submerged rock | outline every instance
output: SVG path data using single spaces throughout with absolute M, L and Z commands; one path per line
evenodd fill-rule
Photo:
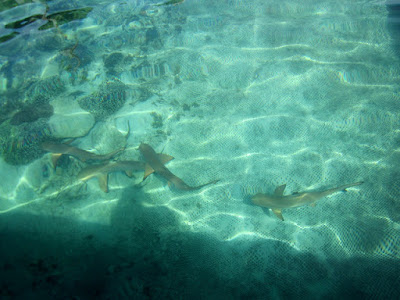
M 67 71 L 76 71 L 83 68 L 90 64 L 93 60 L 94 54 L 85 46 L 81 44 L 77 41 L 73 44 L 69 45 L 60 51 L 57 59 L 61 68 Z
M 103 60 L 104 62 L 104 66 L 109 74 L 115 76 L 116 76 L 127 68 L 133 61 L 133 57 L 125 55 L 120 52 L 115 52 L 108 55 L 104 56 Z
M 19 125 L 23 123 L 31 123 L 41 118 L 48 118 L 52 116 L 53 114 L 53 107 L 48 103 L 44 103 L 39 105 L 35 103 L 33 103 L 25 106 L 15 114 L 13 116 L 10 121 L 11 126 L 12 125 Z
M 23 90 L 20 92 L 10 90 L 7 94 L 8 101 L 3 104 L 1 108 L 5 108 L 0 113 L 0 152 L 7 163 L 14 165 L 23 165 L 31 162 L 39 157 L 43 152 L 39 145 L 44 140 L 52 137 L 51 130 L 47 122 L 54 112 L 53 106 L 49 103 L 51 98 L 60 94 L 64 89 L 64 85 L 57 75 L 38 81 L 28 81 L 17 90 Z M 22 92 L 26 90 L 26 93 Z
M 118 81 L 109 81 L 102 84 L 97 92 L 95 92 L 88 96 L 79 99 L 78 102 L 81 108 L 93 114 L 96 120 L 101 120 L 106 118 L 114 113 L 121 108 L 124 104 L 126 100 L 127 96 L 126 94 L 127 88 L 122 82 Z
M 40 157 L 43 153 L 43 151 L 40 147 L 40 143 L 51 136 L 51 132 L 45 119 L 40 119 L 32 123 L 24 123 L 18 126 L 13 126 L 7 122 L 2 125 L 0 129 L 0 149 L 3 157 L 6 162 L 13 165 L 22 165 L 27 164 Z
M 60 77 L 55 75 L 35 82 L 29 87 L 26 93 L 26 97 L 28 98 L 32 98 L 36 99 L 38 97 L 54 97 L 60 94 L 65 91 L 65 85 L 63 81 L 62 81 Z

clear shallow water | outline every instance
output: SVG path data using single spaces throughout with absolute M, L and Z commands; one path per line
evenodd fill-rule
M 93 6 L 93 2 L 77 2 L 72 5 L 50 2 L 49 15 L 69 9 L 93 7 L 87 16 L 46 31 L 37 30 L 46 20 L 40 20 L 22 28 L 7 31 L 20 32 L 18 36 L 0 45 L 2 109 L 1 138 L 3 183 L 0 187 L 1 229 L 6 243 L 2 244 L 3 272 L 7 288 L 0 290 L 6 296 L 56 295 L 111 298 L 223 297 L 286 298 L 302 295 L 315 298 L 331 295 L 335 297 L 394 298 L 398 295 L 399 234 L 398 199 L 399 60 L 395 31 L 388 26 L 388 12 L 384 2 L 340 2 L 297 2 L 187 1 L 175 6 L 154 6 L 148 1 L 106 2 Z M 126 146 L 116 160 L 142 159 L 137 148 L 142 141 L 176 158 L 167 167 L 191 186 L 217 179 L 221 182 L 196 191 L 180 191 L 169 188 L 164 178 L 152 175 L 141 185 L 142 173 L 137 172 L 135 178 L 128 178 L 121 172 L 109 173 L 109 194 L 101 191 L 96 178 L 83 183 L 76 176 L 85 164 L 71 157 L 62 159 L 56 170 L 52 168 L 49 155 L 39 149 L 40 142 L 49 138 L 77 138 L 71 145 L 101 154 Z M 315 207 L 306 206 L 283 210 L 285 221 L 280 221 L 272 212 L 251 204 L 250 197 L 259 192 L 271 194 L 277 186 L 287 183 L 286 193 L 308 190 L 319 190 L 364 180 L 362 185 L 320 200 Z M 29 10 L 21 6 L 1 13 L 2 25 L 30 16 L 33 8 L 41 15 L 45 9 L 42 4 L 30 4 Z

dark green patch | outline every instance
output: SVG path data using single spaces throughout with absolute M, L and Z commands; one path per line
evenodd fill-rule
M 123 60 L 124 56 L 123 54 L 119 52 L 116 52 L 109 55 L 104 58 L 104 65 L 106 69 L 111 70 L 112 70 Z
M 159 39 L 159 34 L 157 29 L 155 28 L 151 28 L 146 31 L 146 41 L 149 42 L 153 42 L 155 40 Z
M 4 36 L 0 37 L 0 43 L 3 43 L 9 40 L 10 40 L 15 37 L 19 35 L 19 33 L 17 32 L 13 32 L 9 34 Z
M 146 88 L 139 88 L 137 91 L 138 96 L 138 100 L 141 102 L 143 102 L 150 98 L 153 94 Z
M 39 14 L 30 16 L 26 18 L 9 23 L 5 25 L 5 28 L 10 29 L 19 29 L 24 27 L 38 20 L 47 20 L 48 22 L 40 27 L 39 26 L 39 30 L 44 30 L 59 26 L 70 22 L 76 20 L 82 19 L 86 17 L 88 13 L 92 11 L 93 8 L 88 7 L 84 8 L 59 12 L 53 14 L 47 15 Z
M 14 7 L 28 3 L 32 3 L 33 1 L 34 0 L 30 0 L 18 1 L 18 2 L 14 0 L 2 0 L 0 3 L 0 12 L 7 10 Z
M 39 30 L 44 30 L 48 29 L 68 23 L 72 21 L 81 19 L 86 18 L 87 14 L 91 12 L 93 8 L 89 7 L 85 7 L 87 8 L 84 8 L 59 12 L 46 16 L 46 19 L 50 21 L 39 28 Z
M 9 23 L 5 25 L 5 28 L 10 29 L 19 29 L 32 23 L 43 18 L 43 15 L 39 14 L 37 15 L 35 15 L 25 18 L 24 19 Z
M 104 66 L 109 74 L 116 76 L 126 68 L 126 66 L 130 64 L 132 60 L 132 56 L 126 56 L 119 52 L 114 52 L 109 55 L 105 56 L 104 56 L 103 60 L 104 62 Z
M 163 124 L 162 116 L 155 112 L 152 112 L 151 115 L 153 118 L 152 127 L 155 128 L 160 128 L 164 125 Z
M 158 129 L 157 131 L 156 129 L 156 134 L 159 136 L 163 136 L 167 135 L 165 131 L 160 129 Z

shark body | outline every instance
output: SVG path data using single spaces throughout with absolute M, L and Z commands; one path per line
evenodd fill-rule
M 215 180 L 199 186 L 192 187 L 188 185 L 181 179 L 172 173 L 164 164 L 169 161 L 173 159 L 173 157 L 165 154 L 157 154 L 151 146 L 147 144 L 142 143 L 139 147 L 140 152 L 143 156 L 146 163 L 145 170 L 144 179 L 154 172 L 167 180 L 169 185 L 174 185 L 176 189 L 185 190 L 197 190 L 205 186 L 218 182 L 220 180 Z
M 315 202 L 322 198 L 332 194 L 340 191 L 344 191 L 348 188 L 362 184 L 364 182 L 357 182 L 350 184 L 344 185 L 334 188 L 319 192 L 317 191 L 308 191 L 284 196 L 283 194 L 286 187 L 286 184 L 277 187 L 275 190 L 273 195 L 269 195 L 261 193 L 256 194 L 252 198 L 252 202 L 257 205 L 271 209 L 279 219 L 284 220 L 282 214 L 282 209 L 297 207 L 308 204 L 315 205 Z
M 108 174 L 112 172 L 124 171 L 128 175 L 126 176 L 132 177 L 132 171 L 140 171 L 145 169 L 145 163 L 137 161 L 118 161 L 114 162 L 109 162 L 101 164 L 87 166 L 80 171 L 77 178 L 83 181 L 86 181 L 92 178 L 97 177 L 99 181 L 99 186 L 104 192 L 108 192 Z
M 97 161 L 101 161 L 108 160 L 124 149 L 119 149 L 107 154 L 100 155 L 84 150 L 78 148 L 65 143 L 43 142 L 40 147 L 44 150 L 52 153 L 52 159 L 53 167 L 55 168 L 57 164 L 58 159 L 63 155 L 70 155 L 78 159 L 83 162 L 90 161 L 90 160 Z

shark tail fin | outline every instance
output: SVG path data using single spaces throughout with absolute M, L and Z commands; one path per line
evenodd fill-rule
M 199 189 L 208 185 L 214 184 L 220 181 L 220 179 L 216 179 L 218 180 L 214 180 L 199 186 L 189 188 L 192 190 L 195 190 Z

